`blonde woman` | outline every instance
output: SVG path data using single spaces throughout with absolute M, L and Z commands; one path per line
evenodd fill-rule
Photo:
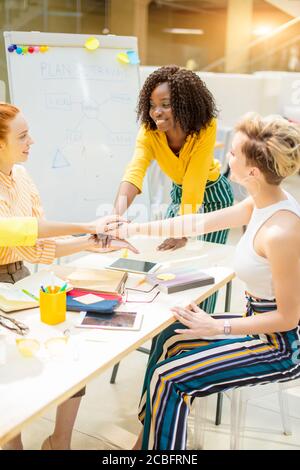
M 281 184 L 283 179 L 297 172 L 300 167 L 300 128 L 279 117 L 263 118 L 251 115 L 244 118 L 237 126 L 229 157 L 232 179 L 245 187 L 249 194 L 248 198 L 235 206 L 207 214 L 189 215 L 152 223 L 123 225 L 109 233 L 122 237 L 138 234 L 149 235 L 157 232 L 162 236 L 192 236 L 247 225 L 247 229 L 237 245 L 234 262 L 237 275 L 246 283 L 246 314 L 238 318 L 230 318 L 230 314 L 214 318 L 193 304 L 183 308 L 172 308 L 176 322 L 161 333 L 152 348 L 146 373 L 140 405 L 139 418 L 144 427 L 134 448 L 169 450 L 186 448 L 187 421 L 191 399 L 239 387 L 294 379 L 300 376 L 299 322 L 300 312 L 300 206 L 292 196 L 282 189 Z

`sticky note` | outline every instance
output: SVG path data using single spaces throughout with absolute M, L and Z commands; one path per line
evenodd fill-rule
M 126 53 L 129 59 L 129 63 L 133 65 L 136 65 L 140 63 L 140 61 L 137 53 L 134 50 L 130 50 Z
M 92 50 L 96 50 L 98 48 L 100 44 L 98 39 L 94 37 L 90 37 L 92 38 L 88 38 L 85 43 L 85 48 L 92 51 Z
M 130 62 L 130 60 L 127 54 L 128 53 L 119 53 L 117 56 L 117 60 L 121 63 L 125 64 L 129 64 Z
M 172 280 L 176 277 L 174 274 L 170 273 L 162 273 L 160 274 L 156 275 L 157 279 L 165 281 Z
M 74 297 L 73 300 L 75 300 L 80 303 L 87 305 L 88 305 L 100 302 L 104 300 L 106 300 L 105 299 L 99 296 L 92 294 L 87 294 L 82 296 L 76 297 Z

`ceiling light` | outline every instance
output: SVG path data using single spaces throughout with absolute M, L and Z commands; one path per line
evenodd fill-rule
M 269 35 L 272 31 L 272 27 L 270 26 L 259 26 L 253 30 L 253 35 L 258 36 L 265 36 Z
M 166 28 L 162 31 L 166 33 L 177 34 L 198 35 L 203 35 L 204 33 L 205 32 L 201 29 L 183 28 Z

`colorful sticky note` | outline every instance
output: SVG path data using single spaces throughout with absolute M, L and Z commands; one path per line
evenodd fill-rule
M 92 51 L 92 50 L 96 50 L 100 45 L 99 40 L 97 38 L 93 37 L 89 38 L 88 38 L 85 43 L 85 48 Z
M 130 62 L 128 55 L 125 53 L 119 53 L 117 56 L 117 60 L 121 63 L 125 64 L 129 64 Z
M 133 50 L 128 50 L 126 53 L 129 59 L 129 63 L 133 65 L 136 65 L 140 63 L 140 61 L 137 52 Z

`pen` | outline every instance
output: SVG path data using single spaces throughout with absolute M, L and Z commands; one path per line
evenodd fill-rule
M 40 286 L 40 287 L 42 291 L 42 292 L 46 292 L 44 287 L 42 286 Z
M 128 249 L 123 249 L 122 254 L 122 258 L 128 258 Z
M 66 287 L 67 287 L 67 283 L 65 283 L 59 290 L 58 292 L 62 292 L 65 291 Z
M 146 282 L 146 278 L 145 277 L 140 280 L 138 282 L 135 287 L 139 287 L 140 286 Z
M 34 299 L 34 300 L 39 301 L 39 299 L 31 293 L 24 289 L 22 289 L 22 292 Z

